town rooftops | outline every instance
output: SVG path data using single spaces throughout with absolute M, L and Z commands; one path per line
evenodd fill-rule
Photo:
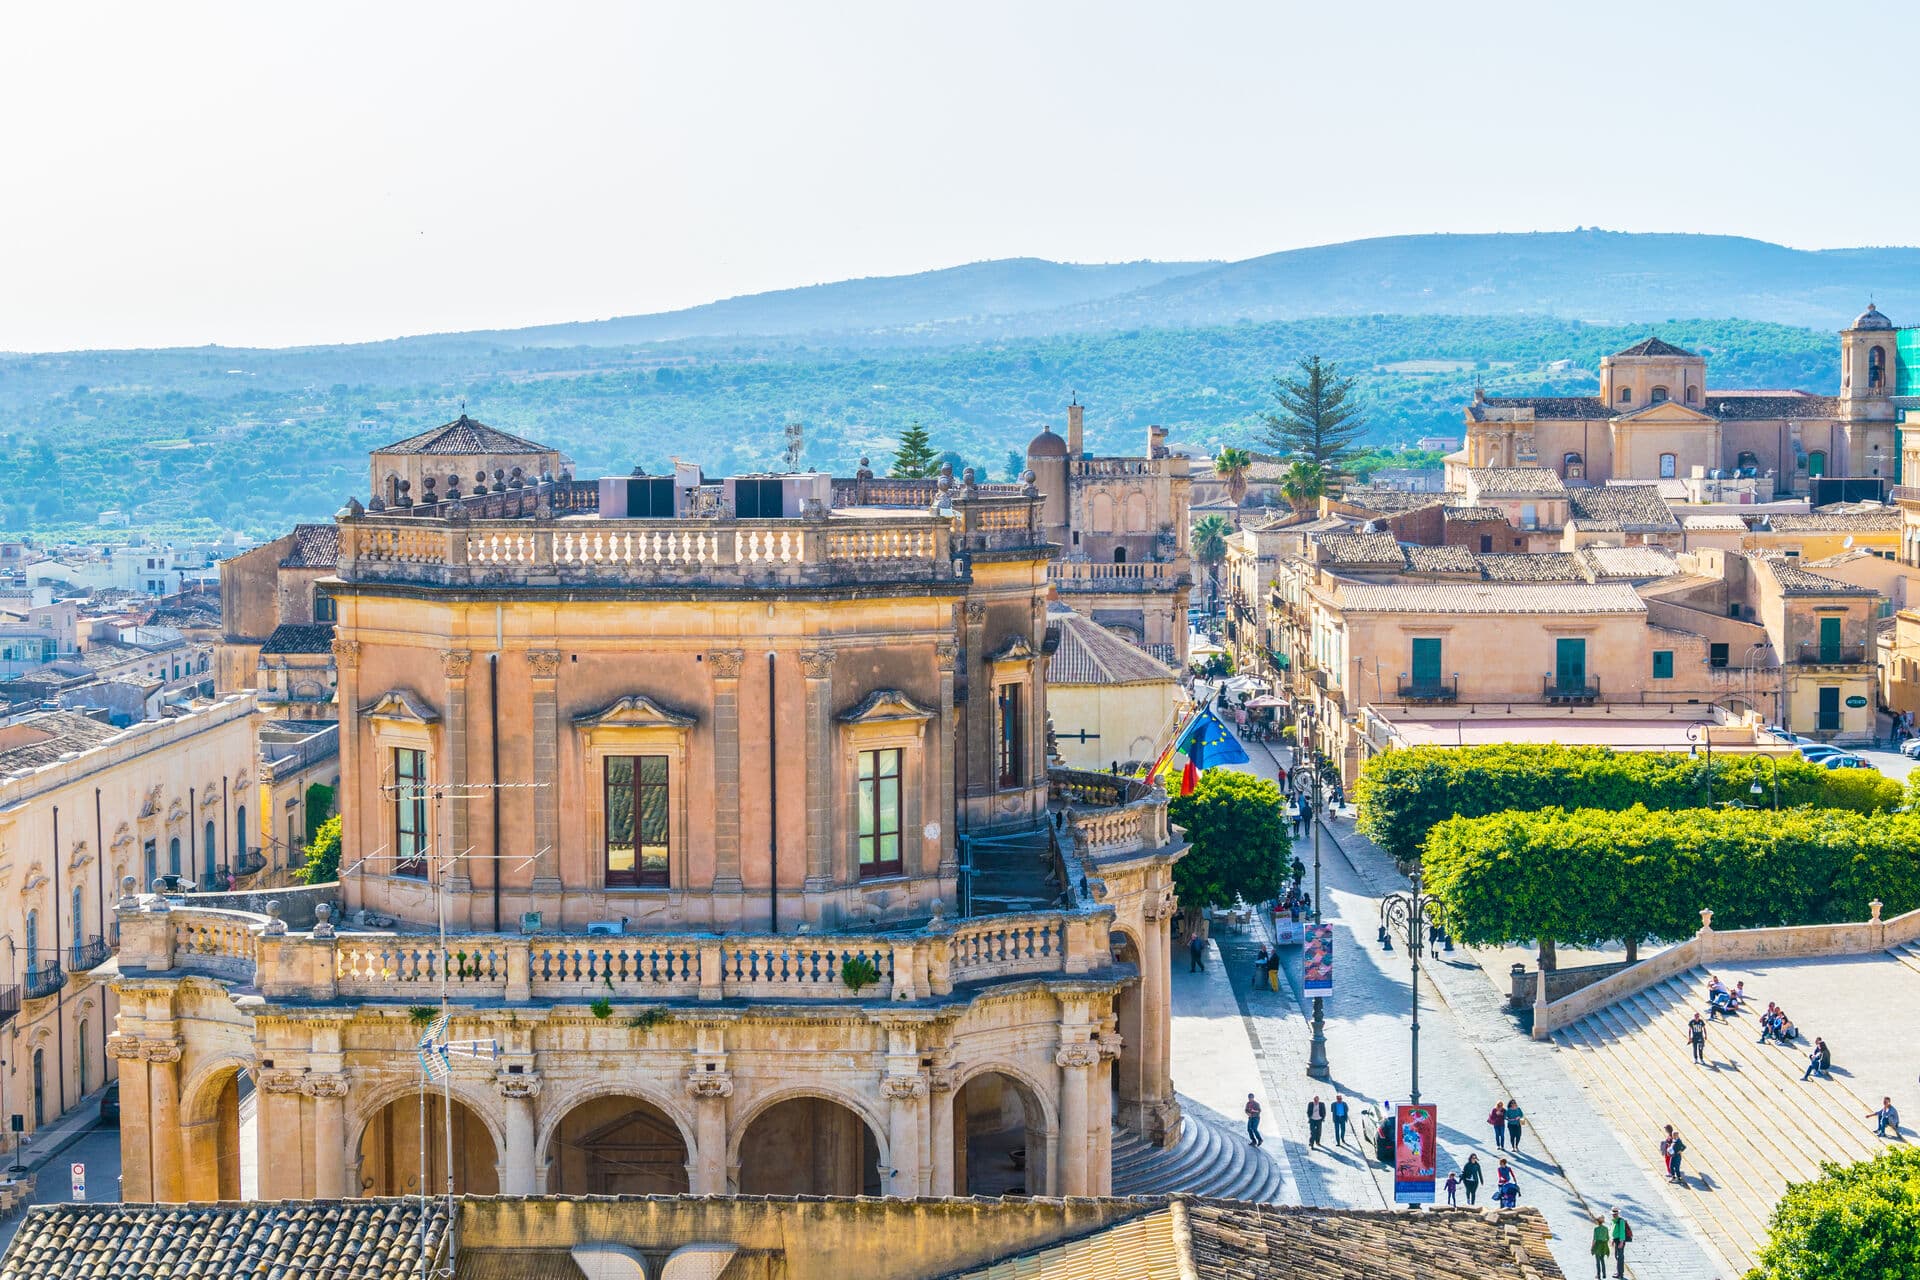
M 1879 593 L 1874 588 L 1856 585 L 1808 571 L 1782 555 L 1765 555 L 1753 557 L 1757 562 L 1765 565 L 1779 583 L 1784 596 L 1851 596 L 1878 597 Z
M 1523 468 L 1471 468 L 1467 473 L 1471 489 L 1481 497 L 1495 497 L 1564 496 L 1566 488 L 1558 473 L 1548 468 L 1540 467 Z
M 1536 419 L 1603 419 L 1611 416 L 1612 411 L 1600 398 L 1589 396 L 1538 396 L 1534 397 L 1485 397 L 1470 404 L 1469 412 L 1477 421 L 1486 418 L 1485 410 L 1530 410 Z
M 1681 572 L 1675 555 L 1664 547 L 1645 545 L 1619 547 L 1607 546 L 1590 546 L 1577 553 L 1589 567 L 1589 576 L 1597 581 L 1612 578 L 1633 579 L 1677 576 Z
M 1447 545 L 1437 546 L 1409 545 L 1402 548 L 1408 572 L 1462 574 L 1477 578 L 1481 575 L 1480 565 L 1474 554 L 1465 547 Z
M 470 418 L 463 412 L 457 419 L 374 451 L 382 454 L 427 455 L 535 454 L 553 452 L 550 448 L 486 425 Z
M 72 711 L 46 711 L 32 714 L 0 727 L 0 775 L 34 769 L 57 762 L 63 755 L 88 750 L 123 732 L 113 726 Z
M 1484 505 L 1449 505 L 1443 508 L 1443 515 L 1446 521 L 1468 523 L 1506 523 L 1507 519 L 1506 515 L 1500 508 Z
M 1570 520 L 1583 530 L 1597 531 L 1652 532 L 1678 531 L 1679 525 L 1656 485 L 1608 485 L 1596 488 L 1570 490 Z
M 1382 514 L 1398 514 L 1418 510 L 1445 502 L 1446 494 L 1419 492 L 1370 486 L 1353 485 L 1347 487 L 1333 501 L 1340 504 Z
M 1486 553 L 1476 557 L 1486 580 L 1494 582 L 1585 582 L 1586 576 L 1574 554 L 1563 552 L 1541 552 L 1537 553 Z
M 1687 531 L 1733 531 L 1745 533 L 1748 527 L 1745 521 L 1736 515 L 1726 514 L 1716 515 L 1689 515 L 1681 518 L 1681 524 Z
M 1614 353 L 1615 357 L 1664 357 L 1697 358 L 1695 354 L 1654 336 L 1650 336 L 1640 342 L 1619 352 Z
M 1634 589 L 1623 583 L 1594 584 L 1585 582 L 1516 584 L 1500 583 L 1477 584 L 1412 582 L 1378 584 L 1343 579 L 1339 588 L 1340 607 L 1346 612 L 1462 614 L 1548 614 L 1645 613 L 1645 606 Z
M 412 1280 L 421 1273 L 422 1213 L 426 1215 L 426 1244 L 430 1263 L 441 1261 L 447 1237 L 447 1210 L 442 1200 L 356 1198 L 339 1200 L 188 1204 L 79 1203 L 39 1205 L 29 1210 L 0 1263 L 0 1280 L 50 1280 L 54 1277 L 197 1277 L 203 1280 L 227 1280 L 271 1276 L 286 1280 Z
M 294 542 L 287 555 L 279 564 L 284 568 L 334 569 L 337 565 L 339 545 L 338 525 L 329 524 L 298 524 L 292 532 Z
M 1834 504 L 1803 514 L 1776 514 L 1765 517 L 1766 527 L 1777 533 L 1854 532 L 1882 532 L 1899 530 L 1903 520 L 1898 508 L 1875 505 L 1861 506 Z
M 330 654 L 335 630 L 332 624 L 289 624 L 278 625 L 263 642 L 260 652 L 262 656 L 311 654 Z
M 1714 417 L 1733 420 L 1830 419 L 1839 416 L 1838 398 L 1795 391 L 1762 393 L 1726 392 L 1710 389 L 1705 394 L 1702 408 Z
M 1048 615 L 1049 624 L 1059 629 L 1059 645 L 1048 660 L 1047 680 L 1050 685 L 1116 685 L 1176 681 L 1175 672 L 1146 652 L 1089 617 L 1068 611 L 1054 611 Z
M 1318 536 L 1315 541 L 1321 549 L 1325 563 L 1346 566 L 1373 565 L 1397 566 L 1405 563 L 1399 544 L 1392 534 L 1383 532 L 1369 533 L 1331 533 Z

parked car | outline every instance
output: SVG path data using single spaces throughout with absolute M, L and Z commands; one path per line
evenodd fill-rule
M 1796 747 L 1796 751 L 1809 761 L 1818 762 L 1830 756 L 1849 754 L 1840 748 L 1825 744 L 1813 743 L 1806 743 Z
M 1876 767 L 1862 757 L 1849 753 L 1837 753 L 1820 758 L 1817 762 L 1830 769 L 1850 768 L 1871 769 Z
M 1904 756 L 1914 759 L 1920 759 L 1920 738 L 1911 738 L 1901 744 L 1899 750 Z
M 99 1123 L 104 1126 L 118 1128 L 120 1121 L 120 1082 L 116 1080 L 108 1083 L 100 1098 Z

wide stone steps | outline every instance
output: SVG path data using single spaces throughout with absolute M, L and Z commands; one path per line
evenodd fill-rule
M 1157 1148 L 1116 1122 L 1112 1132 L 1112 1186 L 1114 1195 L 1162 1194 L 1176 1191 L 1227 1199 L 1274 1203 L 1286 1190 L 1283 1171 L 1265 1151 L 1248 1144 L 1243 1128 L 1236 1128 L 1204 1114 L 1198 1105 L 1182 1099 L 1182 1130 L 1179 1140 L 1167 1148 Z
M 1853 1161 L 1871 1157 L 1883 1148 L 1861 1117 L 1872 1108 L 1840 1080 L 1801 1082 L 1807 1048 L 1757 1043 L 1758 1021 L 1753 1011 L 1708 1026 L 1707 1066 L 1692 1064 L 1686 1026 L 1694 1011 L 1704 1010 L 1707 970 L 1697 968 L 1613 1004 L 1555 1034 L 1555 1044 L 1569 1052 L 1569 1065 L 1656 1179 L 1666 1186 L 1657 1148 L 1668 1123 L 1686 1140 L 1685 1188 L 1668 1186 L 1668 1195 L 1730 1264 L 1744 1273 L 1765 1240 L 1768 1216 L 1789 1183 L 1817 1176 L 1821 1160 Z
M 1889 949 L 1888 954 L 1909 968 L 1920 971 L 1920 943 L 1907 943 Z

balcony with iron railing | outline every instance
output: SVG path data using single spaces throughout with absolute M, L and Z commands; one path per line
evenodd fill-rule
M 234 874 L 240 876 L 251 875 L 265 869 L 268 861 L 259 847 L 241 850 L 234 861 Z
M 20 1015 L 22 1006 L 22 991 L 19 984 L 0 985 L 0 1027 Z
M 69 973 L 87 973 L 104 963 L 111 953 L 111 948 L 106 938 L 95 935 L 68 948 L 66 960 Z
M 1546 702 L 1562 705 L 1589 704 L 1597 702 L 1600 696 L 1600 683 L 1597 678 L 1583 679 L 1573 679 L 1556 675 L 1543 676 L 1542 697 Z
M 1410 678 L 1403 674 L 1398 682 L 1398 694 L 1401 702 L 1432 703 L 1450 703 L 1458 700 L 1458 675 L 1448 678 Z
M 54 994 L 67 984 L 67 976 L 58 953 L 29 953 L 26 960 L 26 967 L 21 984 L 24 998 L 30 1000 L 45 998 Z

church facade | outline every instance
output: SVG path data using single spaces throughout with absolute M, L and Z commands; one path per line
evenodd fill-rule
M 1467 470 L 1546 467 L 1570 485 L 1598 486 L 1623 481 L 1646 483 L 1687 478 L 1695 469 L 1749 477 L 1770 482 L 1772 497 L 1806 494 L 1811 479 L 1823 476 L 1895 479 L 1897 464 L 1895 381 L 1897 331 L 1889 319 L 1872 305 L 1840 333 L 1840 394 L 1831 397 L 1798 391 L 1727 391 L 1710 387 L 1706 359 L 1653 336 L 1601 361 L 1597 396 L 1492 397 L 1477 393 L 1465 411 L 1466 443 L 1445 460 L 1449 489 L 1465 490 Z

